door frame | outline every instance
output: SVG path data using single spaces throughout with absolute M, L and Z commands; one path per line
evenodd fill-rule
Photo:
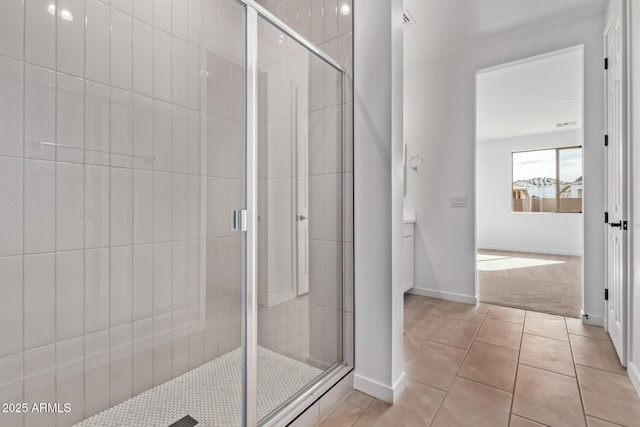
M 582 97 L 581 120 L 583 124 L 581 132 L 581 146 L 583 150 L 583 178 L 585 175 L 586 164 L 584 159 L 585 155 L 585 126 L 584 122 L 585 112 L 585 100 L 586 92 L 585 88 L 586 74 L 586 55 L 584 42 L 579 44 L 553 49 L 540 54 L 533 55 L 522 58 L 516 59 L 480 69 L 475 71 L 474 78 L 474 181 L 474 221 L 474 275 L 476 303 L 480 303 L 480 283 L 477 257 L 478 249 L 478 210 L 477 206 L 478 194 L 478 137 L 477 133 L 478 117 L 478 108 L 477 104 L 478 90 L 478 75 L 490 71 L 499 70 L 503 68 L 535 61 L 580 48 L 582 51 L 582 60 L 581 77 L 583 84 Z M 585 216 L 584 218 L 585 208 L 584 200 L 583 198 L 582 214 L 582 230 L 581 228 L 582 239 L 581 254 L 583 266 L 581 273 L 581 301 L 583 309 L 581 311 L 581 318 L 583 322 L 593 324 L 593 322 L 584 322 L 590 317 L 584 314 L 584 307 L 586 284 L 584 268 L 586 227 Z M 555 147 L 558 148 L 570 148 L 568 147 Z

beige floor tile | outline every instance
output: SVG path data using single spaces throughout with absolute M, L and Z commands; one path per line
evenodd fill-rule
M 369 406 L 356 422 L 353 426 L 364 427 L 374 426 L 378 427 L 387 426 L 391 427 L 402 426 L 429 426 L 445 394 L 444 392 L 428 386 L 409 380 L 405 390 L 394 405 L 375 399 Z
M 588 427 L 618 427 L 621 425 L 617 424 L 611 423 L 607 421 L 601 420 L 593 417 L 587 416 L 586 418 Z
M 404 308 L 405 312 L 412 309 L 420 309 L 424 303 L 427 299 L 427 297 L 406 293 L 404 295 Z
M 600 327 L 589 325 L 584 324 L 581 319 L 567 317 L 565 320 L 568 332 L 570 334 L 578 335 L 583 336 L 605 340 L 610 340 L 609 335 L 605 332 L 603 327 Z
M 492 305 L 491 308 L 487 314 L 487 318 L 491 318 L 497 320 L 507 321 L 509 322 L 522 324 L 524 323 L 525 311 L 520 309 L 515 308 Z
M 403 335 L 404 360 L 408 360 L 438 326 L 442 318 L 426 314 L 419 321 L 407 321 L 405 318 L 405 323 Z
M 495 346 L 475 341 L 468 352 L 457 375 L 461 377 L 504 390 L 509 392 L 513 391 L 518 361 L 518 351 Z
M 544 427 L 544 425 L 533 421 L 529 420 L 513 415 L 512 414 L 510 423 L 510 427 Z
M 408 326 L 411 328 L 418 328 L 430 331 L 437 329 L 442 319 L 441 317 L 431 315 L 425 312 L 424 316 L 419 320 L 413 323 L 409 323 Z
M 564 319 L 563 317 L 527 311 L 525 319 L 524 329 L 524 333 L 562 340 L 568 341 L 568 336 Z
M 509 414 L 511 402 L 511 393 L 500 390 L 478 383 L 457 377 L 451 387 L 434 420 L 432 426 L 467 426 L 480 427 L 485 426 L 492 427 L 507 426 L 509 422 Z
M 415 352 L 424 342 L 428 337 L 430 335 L 431 331 L 426 330 L 418 328 L 413 330 L 405 328 L 403 335 L 403 345 L 404 359 L 405 361 L 411 358 Z
M 459 303 L 451 309 L 446 315 L 447 318 L 452 318 L 460 320 L 464 320 L 477 323 L 482 323 L 491 305 L 483 304 L 472 305 L 470 304 Z
M 626 370 L 621 365 L 614 347 L 612 343 L 608 341 L 585 337 L 574 335 L 570 335 L 570 340 L 575 364 L 605 370 L 616 373 L 622 374 L 626 374 Z
M 319 427 L 349 427 L 364 413 L 364 409 L 355 405 L 346 402 L 342 402 L 328 414 L 326 418 L 320 422 Z
M 404 317 L 405 325 L 408 323 L 415 323 L 420 321 L 424 317 L 428 315 L 427 309 L 425 308 L 423 304 L 417 305 L 410 308 L 405 307 L 404 312 Z
M 414 324 L 420 321 L 426 314 L 427 313 L 418 308 L 410 309 L 406 309 L 405 307 L 404 314 L 404 326 L 406 327 L 407 325 Z
M 597 418 L 624 425 L 638 425 L 640 421 L 640 399 L 627 376 L 581 366 L 576 366 L 578 377 L 586 414 Z
M 558 373 L 575 377 L 575 373 L 572 355 L 570 346 L 568 342 L 532 335 L 524 334 L 520 351 L 520 358 L 519 363 L 530 366 L 551 371 Z
M 376 399 L 374 400 L 360 417 L 356 421 L 352 426 L 363 427 L 371 426 L 382 427 L 392 427 L 395 425 L 392 417 L 393 417 L 394 406 L 386 402 Z
M 405 370 L 409 379 L 444 390 L 448 390 L 465 355 L 465 350 L 459 348 L 428 341 L 418 349 L 410 360 L 406 363 Z
M 429 314 L 439 317 L 444 317 L 457 303 L 452 301 L 442 300 L 437 299 L 433 298 L 428 298 L 423 304 L 423 309 Z
M 514 323 L 501 321 L 492 319 L 486 319 L 483 323 L 476 337 L 476 341 L 480 341 L 485 343 L 507 348 L 514 350 L 519 350 L 522 332 L 522 325 Z
M 456 347 L 466 349 L 469 347 L 480 325 L 475 323 L 454 319 L 446 318 L 441 321 L 436 330 L 432 332 L 429 340 Z
M 568 427 L 577 426 L 585 426 L 584 415 L 577 383 L 575 378 L 519 364 L 512 409 L 513 414 L 548 425 Z
M 348 394 L 344 401 L 350 403 L 363 409 L 367 408 L 375 398 L 357 390 L 354 390 Z

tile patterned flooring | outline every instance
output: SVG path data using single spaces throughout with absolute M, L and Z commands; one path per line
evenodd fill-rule
M 407 388 L 394 406 L 354 390 L 319 424 L 324 427 L 363 426 L 512 426 L 517 427 L 552 426 L 640 426 L 640 400 L 617 356 L 609 338 L 602 328 L 584 325 L 580 320 L 493 305 L 480 304 L 475 306 L 412 295 L 405 295 L 404 347 Z

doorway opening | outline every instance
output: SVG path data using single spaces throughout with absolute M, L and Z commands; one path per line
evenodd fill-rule
M 583 257 L 583 145 L 583 46 L 580 45 L 481 70 L 476 73 L 476 280 L 480 302 L 507 306 L 579 318 L 583 297 L 582 261 Z

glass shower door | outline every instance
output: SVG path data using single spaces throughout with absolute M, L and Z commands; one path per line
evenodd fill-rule
M 279 408 L 291 401 L 327 371 L 343 361 L 343 263 L 342 250 L 343 244 L 342 72 L 260 15 L 258 20 L 257 79 L 258 138 L 257 172 L 258 190 L 257 285 L 258 289 L 257 408 L 258 420 L 265 420 Z
M 231 227 L 231 210 L 244 208 L 244 145 L 245 5 L 237 0 L 121 1 L 73 0 L 3 0 L 0 34 L 0 105 L 3 139 L 0 143 L 0 401 L 0 426 L 134 425 L 139 426 L 168 426 L 188 416 L 205 425 L 242 425 L 244 403 L 242 333 L 243 235 Z

